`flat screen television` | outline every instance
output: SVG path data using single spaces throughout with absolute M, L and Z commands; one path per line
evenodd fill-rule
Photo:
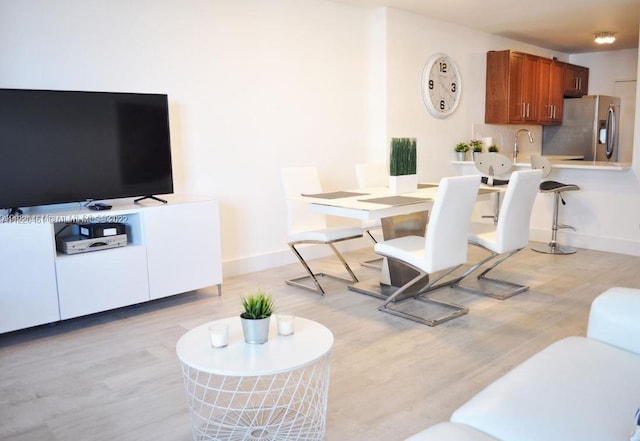
M 0 89 L 0 208 L 15 208 L 92 200 L 99 200 L 167 194 L 173 192 L 171 152 L 167 95 L 157 94 L 6 89 Z

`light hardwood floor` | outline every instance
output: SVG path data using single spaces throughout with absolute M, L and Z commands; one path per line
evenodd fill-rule
M 301 274 L 299 264 L 227 279 L 220 298 L 215 288 L 193 292 L 145 304 L 7 334 L 0 335 L 0 439 L 7 441 L 90 440 L 190 440 L 191 430 L 181 375 L 174 347 L 183 332 L 210 320 L 240 314 L 240 297 L 259 287 L 272 292 L 280 309 L 324 323 L 335 335 L 327 420 L 327 440 L 400 440 L 434 423 L 448 419 L 452 411 L 493 380 L 546 345 L 562 337 L 585 333 L 589 306 L 594 297 L 611 286 L 640 287 L 640 258 L 585 250 L 569 256 L 542 255 L 527 249 L 506 262 L 496 275 L 530 284 L 530 291 L 504 301 L 446 289 L 436 295 L 468 305 L 470 314 L 432 328 L 377 311 L 378 300 L 348 291 L 343 285 L 325 280 L 331 291 L 324 297 L 283 284 L 283 279 Z M 360 267 L 357 262 L 373 255 L 368 250 L 346 254 L 360 278 L 376 277 L 376 270 Z M 314 267 L 330 271 L 335 268 L 332 258 L 313 261 Z M 474 250 L 469 259 L 481 256 Z

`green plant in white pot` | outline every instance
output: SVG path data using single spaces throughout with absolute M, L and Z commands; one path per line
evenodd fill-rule
M 459 161 L 464 161 L 466 158 L 466 153 L 469 149 L 469 145 L 465 142 L 461 142 L 455 145 L 454 151 L 456 152 L 458 162 Z
M 256 292 L 247 296 L 242 299 L 243 313 L 240 315 L 245 341 L 252 344 L 261 344 L 267 342 L 269 332 L 270 318 L 275 309 L 275 305 L 271 295 L 266 293 L 262 290 L 257 290 Z
M 390 191 L 394 194 L 398 194 L 417 190 L 417 176 L 416 172 L 417 166 L 417 150 L 415 138 L 392 138 L 391 142 L 390 159 Z
M 483 150 L 483 141 L 478 139 L 474 139 L 469 142 L 469 143 L 472 153 L 472 159 L 475 161 L 477 155 L 479 155 Z

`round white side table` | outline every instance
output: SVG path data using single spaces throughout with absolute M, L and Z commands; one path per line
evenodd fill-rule
M 176 349 L 181 364 L 191 415 L 194 440 L 258 440 L 271 441 L 294 440 L 324 440 L 331 351 L 334 339 L 331 331 L 319 323 L 299 317 L 295 317 L 295 333 L 289 336 L 278 336 L 275 316 L 271 319 L 268 343 L 260 344 L 245 344 L 239 317 L 232 317 L 201 325 L 188 332 L 179 339 Z M 229 323 L 229 345 L 223 348 L 211 348 L 208 327 L 214 323 Z

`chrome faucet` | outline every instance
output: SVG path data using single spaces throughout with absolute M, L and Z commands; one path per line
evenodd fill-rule
M 528 136 L 530 143 L 533 143 L 533 134 L 527 129 L 522 128 L 517 131 L 515 137 L 514 143 L 513 158 L 514 165 L 517 161 L 518 151 L 519 153 L 518 146 L 518 140 L 520 133 L 525 132 L 529 135 Z

